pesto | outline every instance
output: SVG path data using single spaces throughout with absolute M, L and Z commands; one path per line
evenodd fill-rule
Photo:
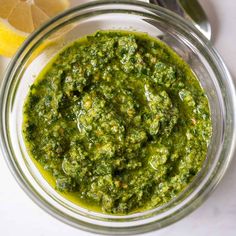
M 51 177 L 55 182 L 55 188 L 66 196 L 72 194 L 88 207 L 93 204 L 100 211 L 111 214 L 127 214 L 160 206 L 174 198 L 191 182 L 193 178 L 201 169 L 206 156 L 208 143 L 212 133 L 210 114 L 207 98 L 198 81 L 186 63 L 167 46 L 161 42 L 144 34 L 119 31 L 100 31 L 95 34 L 79 40 L 70 45 L 58 54 L 41 73 L 31 87 L 24 106 L 23 136 L 29 153 Z

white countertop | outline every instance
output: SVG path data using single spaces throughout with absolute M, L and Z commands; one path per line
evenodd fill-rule
M 21 236 L 43 236 L 54 235 L 61 236 L 65 235 L 76 236 L 89 236 L 93 234 L 77 230 L 55 219 L 46 213 L 33 203 L 18 185 L 11 174 L 3 158 L 0 158 L 0 235 L 5 236 L 13 236 L 17 235 Z M 206 236 L 210 235 L 219 236 L 236 236 L 236 158 L 234 158 L 225 176 L 218 187 L 204 204 L 190 215 L 173 225 L 159 231 L 145 234 L 147 236 L 155 235 L 160 236 L 168 235 L 169 236 Z M 214 40 L 214 44 L 223 58 L 236 82 L 236 0 L 200 0 L 205 9 L 209 17 L 213 27 Z M 8 61 L 0 57 L 0 78 Z

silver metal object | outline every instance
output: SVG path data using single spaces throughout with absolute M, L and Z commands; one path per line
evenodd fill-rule
M 212 36 L 211 30 L 211 26 L 205 13 L 203 9 L 197 0 L 148 0 L 144 1 L 149 3 L 156 4 L 160 6 L 168 9 L 176 13 L 187 20 L 191 22 L 208 40 L 211 40 L 211 34 Z

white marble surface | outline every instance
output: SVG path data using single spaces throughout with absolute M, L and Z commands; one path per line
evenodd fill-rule
M 5 162 L 1 156 L 0 161 L 0 235 L 5 236 L 13 236 L 17 235 L 21 236 L 41 236 L 54 235 L 61 236 L 65 235 L 76 236 L 88 236 L 93 234 L 80 231 L 62 223 L 50 216 L 33 203 L 20 188 L 10 173 Z M 146 234 L 146 236 L 156 235 L 161 236 L 167 235 L 170 236 L 205 236 L 209 235 L 220 236 L 236 236 L 236 158 L 234 158 L 224 178 L 215 191 L 203 205 L 193 213 L 177 223 L 162 230 Z M 214 44 L 224 59 L 236 82 L 236 4 L 236 0 L 201 0 L 210 19 L 213 26 Z M 0 57 L 0 79 L 8 61 Z

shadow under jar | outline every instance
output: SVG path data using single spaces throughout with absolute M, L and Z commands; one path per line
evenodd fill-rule
M 226 170 L 234 151 L 235 143 L 235 117 L 234 113 L 236 109 L 234 85 L 227 69 L 219 56 L 208 41 L 192 26 L 185 22 L 179 17 L 164 9 L 148 4 L 131 1 L 100 1 L 79 6 L 64 13 L 54 18 L 39 29 L 28 38 L 11 62 L 1 86 L 1 96 L 0 105 L 1 113 L 0 122 L 1 148 L 4 156 L 15 178 L 29 196 L 41 207 L 55 217 L 71 225 L 81 229 L 103 234 L 112 234 L 116 235 L 141 233 L 162 228 L 184 217 L 200 205 L 219 182 Z M 181 57 L 187 62 L 203 87 L 208 98 L 211 112 L 212 126 L 213 131 L 206 159 L 201 171 L 197 174 L 187 188 L 177 197 L 166 204 L 151 210 L 123 216 L 110 215 L 91 211 L 75 204 L 63 197 L 43 178 L 32 159 L 28 154 L 22 136 L 23 106 L 31 85 L 48 62 L 64 47 L 79 38 L 93 33 L 98 30 L 122 30 L 144 32 L 163 41 L 168 45 Z

